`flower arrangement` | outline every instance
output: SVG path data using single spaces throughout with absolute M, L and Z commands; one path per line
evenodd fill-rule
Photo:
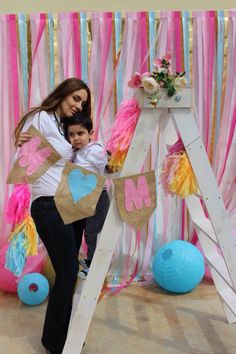
M 156 106 L 163 95 L 163 91 L 159 89 L 165 89 L 168 97 L 170 97 L 174 95 L 177 90 L 181 89 L 186 87 L 187 81 L 185 77 L 185 72 L 178 73 L 180 72 L 173 73 L 171 65 L 171 55 L 169 53 L 162 57 L 163 58 L 158 58 L 153 62 L 154 68 L 152 72 L 146 72 L 141 74 L 137 72 L 134 74 L 128 82 L 128 86 L 132 88 L 136 88 L 140 87 L 144 88 L 144 91 L 150 94 L 150 105 Z

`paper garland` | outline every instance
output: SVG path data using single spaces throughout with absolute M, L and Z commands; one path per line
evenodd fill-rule
M 78 166 L 70 162 L 66 162 L 64 169 L 63 169 L 61 181 L 58 187 L 54 198 L 56 206 L 65 224 L 68 224 L 81 219 L 94 215 L 97 203 L 105 183 L 105 179 L 104 177 Z
M 7 179 L 7 183 L 10 184 L 29 183 L 29 184 L 33 183 L 49 169 L 57 161 L 62 157 L 60 155 L 53 147 L 32 124 L 27 131 L 31 134 L 32 138 L 27 142 L 23 144 L 18 153 L 17 159 L 14 164 L 11 170 Z
M 154 170 L 146 173 L 129 176 L 121 178 L 114 179 L 115 189 L 115 193 L 118 207 L 121 219 L 125 221 L 136 229 L 140 229 L 148 220 L 152 214 L 156 207 L 156 182 Z

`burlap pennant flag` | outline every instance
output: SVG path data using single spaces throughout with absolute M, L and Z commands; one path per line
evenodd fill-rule
M 97 203 L 105 183 L 105 178 L 81 167 L 77 166 L 70 162 L 66 162 L 65 166 L 62 173 L 61 181 L 58 187 L 54 198 L 56 206 L 65 224 L 68 224 L 81 219 L 94 215 Z
M 115 193 L 118 207 L 121 219 L 125 221 L 136 229 L 140 229 L 148 220 L 152 214 L 156 207 L 156 180 L 154 171 L 145 173 L 133 175 L 125 177 L 114 179 L 115 189 Z
M 31 134 L 32 138 L 27 142 L 23 144 L 18 153 L 17 158 L 11 170 L 7 179 L 7 184 L 26 183 L 32 184 L 49 169 L 57 161 L 62 157 L 53 147 L 32 124 L 27 131 Z

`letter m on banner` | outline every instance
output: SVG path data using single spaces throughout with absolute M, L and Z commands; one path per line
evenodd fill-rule
M 137 187 L 135 181 L 133 178 L 125 179 L 124 183 L 125 189 L 125 202 L 126 210 L 130 212 L 134 210 L 134 206 L 137 209 L 141 209 L 144 207 L 149 207 L 151 204 L 151 198 L 146 176 L 142 175 L 141 175 L 137 177 Z
M 152 214 L 156 207 L 156 183 L 154 170 L 146 173 L 114 179 L 115 188 L 115 192 L 118 208 L 121 218 L 136 229 L 140 229 L 148 220 Z

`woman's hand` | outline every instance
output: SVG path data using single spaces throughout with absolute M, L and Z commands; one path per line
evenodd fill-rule
M 30 133 L 26 132 L 21 132 L 19 136 L 19 138 L 16 143 L 17 148 L 18 147 L 21 147 L 24 143 L 28 142 L 32 137 Z

